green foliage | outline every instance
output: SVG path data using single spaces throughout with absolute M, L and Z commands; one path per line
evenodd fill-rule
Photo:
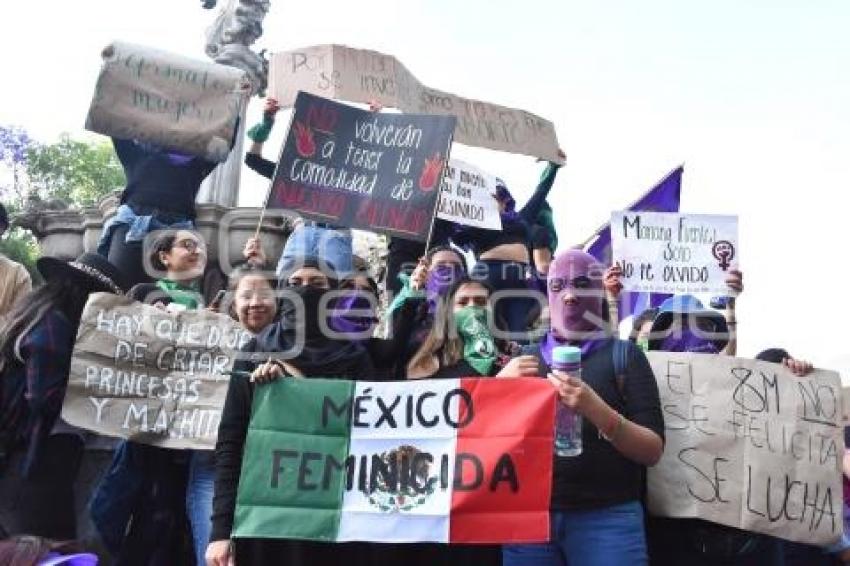
M 37 242 L 30 232 L 19 228 L 11 228 L 0 240 L 0 254 L 1 254 L 25 266 L 31 277 L 34 285 L 40 284 L 42 279 L 35 266 L 35 261 L 39 257 L 40 253 Z
M 123 187 L 125 183 L 123 171 L 110 143 L 105 141 L 91 142 L 71 139 L 67 134 L 63 134 L 58 142 L 52 144 L 31 146 L 27 152 L 27 172 L 31 187 L 40 197 L 46 200 L 57 198 L 76 206 L 90 206 L 114 190 Z

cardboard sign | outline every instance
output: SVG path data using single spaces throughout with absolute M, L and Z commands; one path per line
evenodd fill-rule
M 365 103 L 375 100 L 388 107 L 398 108 L 404 112 L 453 116 L 457 118 L 455 141 L 468 145 L 533 156 L 561 164 L 554 126 L 551 122 L 526 111 L 465 98 L 423 85 L 395 57 L 374 51 L 353 48 L 340 45 L 319 45 L 273 54 L 270 63 L 269 93 L 284 106 L 292 105 L 299 90 L 330 98 Z
M 448 158 L 455 121 L 452 117 L 372 113 L 301 92 L 296 102 L 290 129 L 273 179 L 269 207 L 293 210 L 311 219 L 337 226 L 373 231 L 409 239 L 425 241 L 434 213 L 444 166 Z
M 497 380 L 484 378 L 372 383 L 321 379 L 282 380 L 256 389 L 238 490 L 233 537 L 310 539 L 331 542 L 358 540 L 393 542 L 539 542 L 548 540 L 555 391 L 544 379 Z
M 728 288 L 725 282 L 730 270 L 737 265 L 739 258 L 737 216 L 698 215 L 633 211 L 612 212 L 611 230 L 614 262 L 620 265 L 623 274 L 621 279 L 625 291 L 652 292 L 678 294 L 728 294 Z
M 237 68 L 196 60 L 144 46 L 115 41 L 103 50 L 103 63 L 86 121 L 86 129 L 109 136 L 151 143 L 157 146 L 219 162 L 225 160 L 229 153 L 240 113 L 251 92 L 251 85 L 245 72 Z
M 69 424 L 101 434 L 168 448 L 214 449 L 229 378 L 221 373 L 231 368 L 234 352 L 250 341 L 250 334 L 230 317 L 205 311 L 185 311 L 175 314 L 116 295 L 99 293 L 91 296 L 83 312 L 73 353 L 68 385 L 61 416 Z
M 843 533 L 842 461 L 844 450 L 841 383 L 837 373 L 818 370 L 804 377 L 796 377 L 782 365 L 715 355 L 650 352 L 648 356 L 658 382 L 665 423 L 666 443 L 663 458 L 648 473 L 649 511 L 660 516 L 697 518 L 807 544 L 824 545 L 833 542 Z
M 442 190 L 437 214 L 439 218 L 459 224 L 494 230 L 501 230 L 502 226 L 498 204 L 494 196 L 496 188 L 496 178 L 472 165 L 456 159 L 451 159 L 443 177 Z

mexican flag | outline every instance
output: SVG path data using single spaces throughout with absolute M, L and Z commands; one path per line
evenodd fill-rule
M 288 379 L 256 387 L 238 492 L 233 537 L 310 539 L 319 541 L 450 542 L 477 543 L 539 542 L 548 540 L 555 392 L 545 379 L 481 379 L 362 382 L 315 379 Z

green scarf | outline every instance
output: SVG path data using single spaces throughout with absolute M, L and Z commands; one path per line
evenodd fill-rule
M 187 286 L 181 284 L 177 282 L 166 279 L 159 279 L 156 284 L 163 291 L 172 299 L 174 303 L 185 306 L 189 310 L 195 310 L 200 309 L 203 303 L 203 299 L 197 288 L 197 285 Z
M 487 312 L 483 307 L 467 306 L 454 313 L 455 321 L 458 332 L 464 343 L 463 357 L 478 373 L 484 376 L 489 375 L 496 361 L 497 353 L 494 340 L 487 325 Z

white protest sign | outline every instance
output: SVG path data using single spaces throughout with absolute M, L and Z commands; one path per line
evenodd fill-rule
M 665 425 L 666 443 L 662 460 L 648 472 L 649 507 L 652 514 L 669 517 L 700 518 L 733 527 L 820 546 L 835 541 L 843 531 L 843 507 L 841 465 L 844 449 L 842 421 L 842 390 L 839 376 L 834 372 L 818 370 L 800 379 L 782 365 L 715 355 L 650 352 L 648 356 L 658 383 Z
M 62 418 L 72 425 L 102 434 L 169 448 L 214 449 L 229 378 L 221 373 L 230 369 L 234 355 L 250 338 L 249 333 L 230 317 L 202 310 L 173 313 L 108 293 L 96 293 L 90 298 L 83 312 L 73 353 L 68 385 L 62 409 Z
M 246 73 L 237 68 L 201 61 L 143 46 L 116 41 L 103 50 L 103 63 L 86 121 L 86 129 L 117 138 L 146 142 L 168 149 L 202 157 L 212 161 L 223 161 L 229 153 L 238 119 L 252 89 Z
M 385 106 L 397 108 L 407 113 L 450 115 L 458 117 L 453 141 L 469 145 L 534 156 L 561 164 L 554 125 L 549 121 L 526 111 L 466 98 L 425 86 L 393 56 L 370 50 L 357 49 L 339 45 L 318 45 L 272 55 L 270 62 L 269 77 L 269 96 L 274 97 L 284 107 L 292 105 L 299 90 L 324 97 L 363 103 L 375 100 Z
M 456 159 L 451 159 L 444 173 L 437 216 L 442 219 L 464 225 L 493 230 L 502 230 L 502 225 L 498 205 L 494 195 L 496 188 L 496 178 L 472 165 Z
M 612 258 L 622 269 L 622 281 L 625 291 L 689 294 L 713 293 L 723 295 L 728 294 L 726 279 L 730 270 L 736 267 L 739 257 L 737 216 L 701 215 L 631 211 L 619 211 L 611 214 Z

